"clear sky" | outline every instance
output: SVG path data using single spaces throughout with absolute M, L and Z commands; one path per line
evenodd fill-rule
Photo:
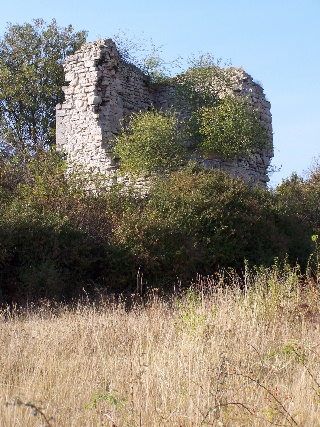
M 163 58 L 169 61 L 180 55 L 184 58 L 200 52 L 210 52 L 226 60 L 230 59 L 233 66 L 242 67 L 256 80 L 262 83 L 267 97 L 272 107 L 275 154 L 272 164 L 281 170 L 271 176 L 271 185 L 275 185 L 295 171 L 300 174 L 307 170 L 315 158 L 320 157 L 320 86 L 319 82 L 320 56 L 320 0 L 161 0 L 155 1 L 141 0 L 0 0 L 0 36 L 4 33 L 8 22 L 22 24 L 36 18 L 42 18 L 49 23 L 54 17 L 60 27 L 72 24 L 75 30 L 88 30 L 88 41 L 109 37 L 122 31 L 133 37 L 144 35 L 147 39 L 151 38 L 156 46 L 162 46 Z

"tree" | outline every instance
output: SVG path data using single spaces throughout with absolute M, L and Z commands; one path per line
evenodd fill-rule
M 291 177 L 286 179 L 276 188 L 275 193 L 278 199 L 279 204 L 286 213 L 294 218 L 302 226 L 307 226 L 310 234 L 320 234 L 320 162 L 318 158 L 311 167 L 307 176 L 303 178 L 295 173 L 292 174 Z
M 183 142 L 183 132 L 176 113 L 170 110 L 165 112 L 154 110 L 150 111 L 142 111 L 138 113 L 133 113 L 127 126 L 123 126 L 121 134 L 116 139 L 115 153 L 120 157 L 122 170 L 134 175 L 163 173 L 171 171 L 181 165 L 184 157 L 185 149 Z
M 52 145 L 55 140 L 55 106 L 63 101 L 63 95 L 62 88 L 64 80 L 63 68 L 62 64 L 67 55 L 72 54 L 84 43 L 87 35 L 86 31 L 74 32 L 72 25 L 65 28 L 58 27 L 55 19 L 48 25 L 41 19 L 36 19 L 32 24 L 26 23 L 22 25 L 14 24 L 8 24 L 7 30 L 0 42 L 0 150 L 8 155 L 25 150 L 33 153 L 39 149 L 43 149 Z

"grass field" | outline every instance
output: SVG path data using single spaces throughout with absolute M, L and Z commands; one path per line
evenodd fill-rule
M 168 298 L 160 297 L 155 290 L 141 303 L 138 297 L 129 311 L 124 302 L 103 300 L 66 306 L 45 302 L 25 308 L 3 308 L 0 314 L 0 427 L 35 427 L 144 426 L 192 427 L 209 426 L 320 426 L 320 320 L 319 289 L 316 281 L 299 277 L 297 270 L 275 267 L 269 270 L 262 269 L 246 275 L 243 281 L 230 273 L 211 278 L 198 278 L 192 288 Z

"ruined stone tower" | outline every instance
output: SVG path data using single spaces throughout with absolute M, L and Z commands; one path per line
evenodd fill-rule
M 172 86 L 163 86 L 154 87 L 149 80 L 137 67 L 122 60 L 115 44 L 111 39 L 84 44 L 81 49 L 72 56 L 67 57 L 64 65 L 65 71 L 65 78 L 67 85 L 63 87 L 65 98 L 64 104 L 57 105 L 57 148 L 67 154 L 69 167 L 81 165 L 86 169 L 106 174 L 112 174 L 118 169 L 113 159 L 112 139 L 120 132 L 120 120 L 134 112 L 150 109 L 152 105 L 158 108 L 168 108 L 172 99 Z M 206 159 L 198 159 L 206 168 L 221 168 L 254 184 L 258 183 L 264 185 L 269 180 L 267 174 L 273 152 L 272 139 L 272 122 L 270 110 L 270 104 L 266 99 L 261 86 L 253 81 L 252 77 L 241 69 L 234 69 L 234 90 L 236 94 L 247 97 L 250 104 L 259 112 L 260 120 L 268 130 L 270 137 L 270 148 L 262 150 L 257 150 L 251 159 L 240 159 L 227 161 L 216 158 Z

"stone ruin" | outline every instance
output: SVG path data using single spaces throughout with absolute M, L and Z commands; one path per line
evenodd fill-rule
M 66 85 L 63 89 L 65 96 L 65 102 L 56 106 L 57 140 L 57 149 L 66 153 L 69 169 L 80 165 L 86 170 L 91 170 L 102 174 L 115 176 L 118 168 L 118 163 L 113 154 L 113 142 L 114 136 L 119 134 L 121 126 L 121 119 L 128 117 L 131 113 L 152 108 L 167 109 L 172 105 L 173 93 L 173 85 L 154 85 L 150 83 L 150 79 L 138 68 L 134 65 L 123 61 L 119 52 L 114 42 L 109 39 L 85 44 L 73 55 L 67 57 L 64 64 Z M 248 159 L 224 160 L 217 158 L 200 158 L 196 160 L 207 168 L 218 168 L 223 169 L 236 176 L 240 176 L 248 182 L 265 186 L 268 181 L 268 170 L 273 153 L 272 134 L 272 121 L 269 102 L 267 101 L 261 86 L 253 81 L 252 77 L 240 68 L 233 68 L 234 80 L 233 92 L 237 95 L 246 97 L 253 108 L 258 111 L 261 122 L 268 130 L 270 137 L 270 147 L 262 150 L 257 149 L 252 158 Z

